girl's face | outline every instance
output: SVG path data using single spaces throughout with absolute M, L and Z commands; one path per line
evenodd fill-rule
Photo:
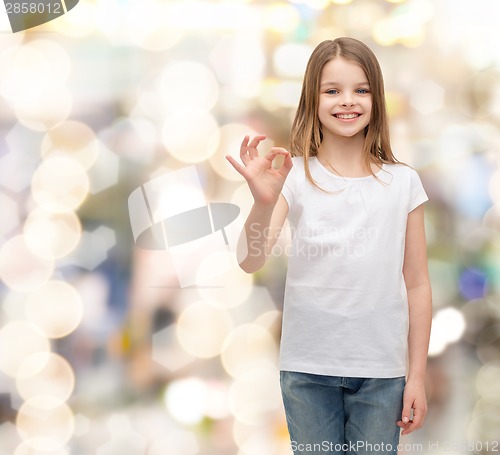
M 363 137 L 365 128 L 370 122 L 372 103 L 372 97 L 370 87 L 366 76 L 361 66 L 352 61 L 339 57 L 328 62 L 323 68 L 321 76 L 318 115 L 321 124 L 324 139 L 338 137 L 353 138 L 359 135 Z

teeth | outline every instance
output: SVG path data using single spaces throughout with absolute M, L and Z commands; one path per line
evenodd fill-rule
M 359 114 L 352 113 L 354 114 L 336 114 L 336 117 L 342 119 L 350 119 L 355 118 L 359 116 Z

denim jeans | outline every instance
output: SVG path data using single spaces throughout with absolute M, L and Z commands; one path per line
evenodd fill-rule
M 291 440 L 291 445 L 294 455 L 333 454 L 375 455 L 380 453 L 397 455 L 400 429 L 395 423 L 401 419 L 405 381 L 405 377 L 391 378 L 360 378 L 327 376 L 287 371 L 280 371 L 280 381 L 288 428 Z

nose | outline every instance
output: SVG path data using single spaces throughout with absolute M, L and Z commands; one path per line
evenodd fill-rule
M 351 94 L 344 94 L 342 99 L 341 100 L 341 105 L 345 107 L 351 107 L 355 104 Z

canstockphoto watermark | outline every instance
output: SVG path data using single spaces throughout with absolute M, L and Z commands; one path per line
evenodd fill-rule
M 8 17 L 12 31 L 15 33 L 35 27 L 53 20 L 63 15 L 74 8 L 79 2 L 79 0 L 4 0 L 5 11 Z
M 367 254 L 367 240 L 378 238 L 378 229 L 374 227 L 350 227 L 346 228 L 326 225 L 322 222 L 297 228 L 291 228 L 289 233 L 292 241 L 287 243 L 275 243 L 270 249 L 265 251 L 267 256 L 279 256 L 283 255 L 309 259 L 317 257 L 350 257 L 361 258 Z M 248 256 L 257 256 L 261 254 L 262 244 L 266 249 L 270 243 L 269 240 L 276 240 L 282 235 L 282 230 L 260 229 L 258 224 L 251 224 L 248 231 L 249 240 Z M 300 242 L 294 240 L 301 238 Z
M 298 451 L 303 453 L 306 452 L 316 453 L 321 452 L 329 452 L 333 451 L 338 452 L 357 452 L 382 453 L 393 453 L 395 448 L 392 444 L 383 442 L 377 443 L 371 443 L 367 441 L 352 441 L 341 443 L 336 443 L 329 441 L 324 441 L 317 443 L 300 443 L 296 441 L 291 441 L 291 447 L 294 452 Z M 396 446 L 397 451 L 409 453 L 414 452 L 424 452 L 424 444 L 412 443 L 414 444 L 403 444 L 401 443 Z
M 396 448 L 399 453 L 416 453 L 441 452 L 464 453 L 496 453 L 500 452 L 500 442 L 496 440 L 490 441 L 448 441 L 429 441 L 426 443 L 399 443 Z M 316 453 L 335 451 L 340 452 L 356 452 L 360 451 L 374 453 L 393 453 L 394 447 L 392 444 L 383 442 L 377 443 L 371 443 L 367 441 L 354 441 L 342 443 L 337 443 L 326 441 L 311 443 L 300 443 L 296 441 L 291 441 L 291 447 L 293 451 Z

